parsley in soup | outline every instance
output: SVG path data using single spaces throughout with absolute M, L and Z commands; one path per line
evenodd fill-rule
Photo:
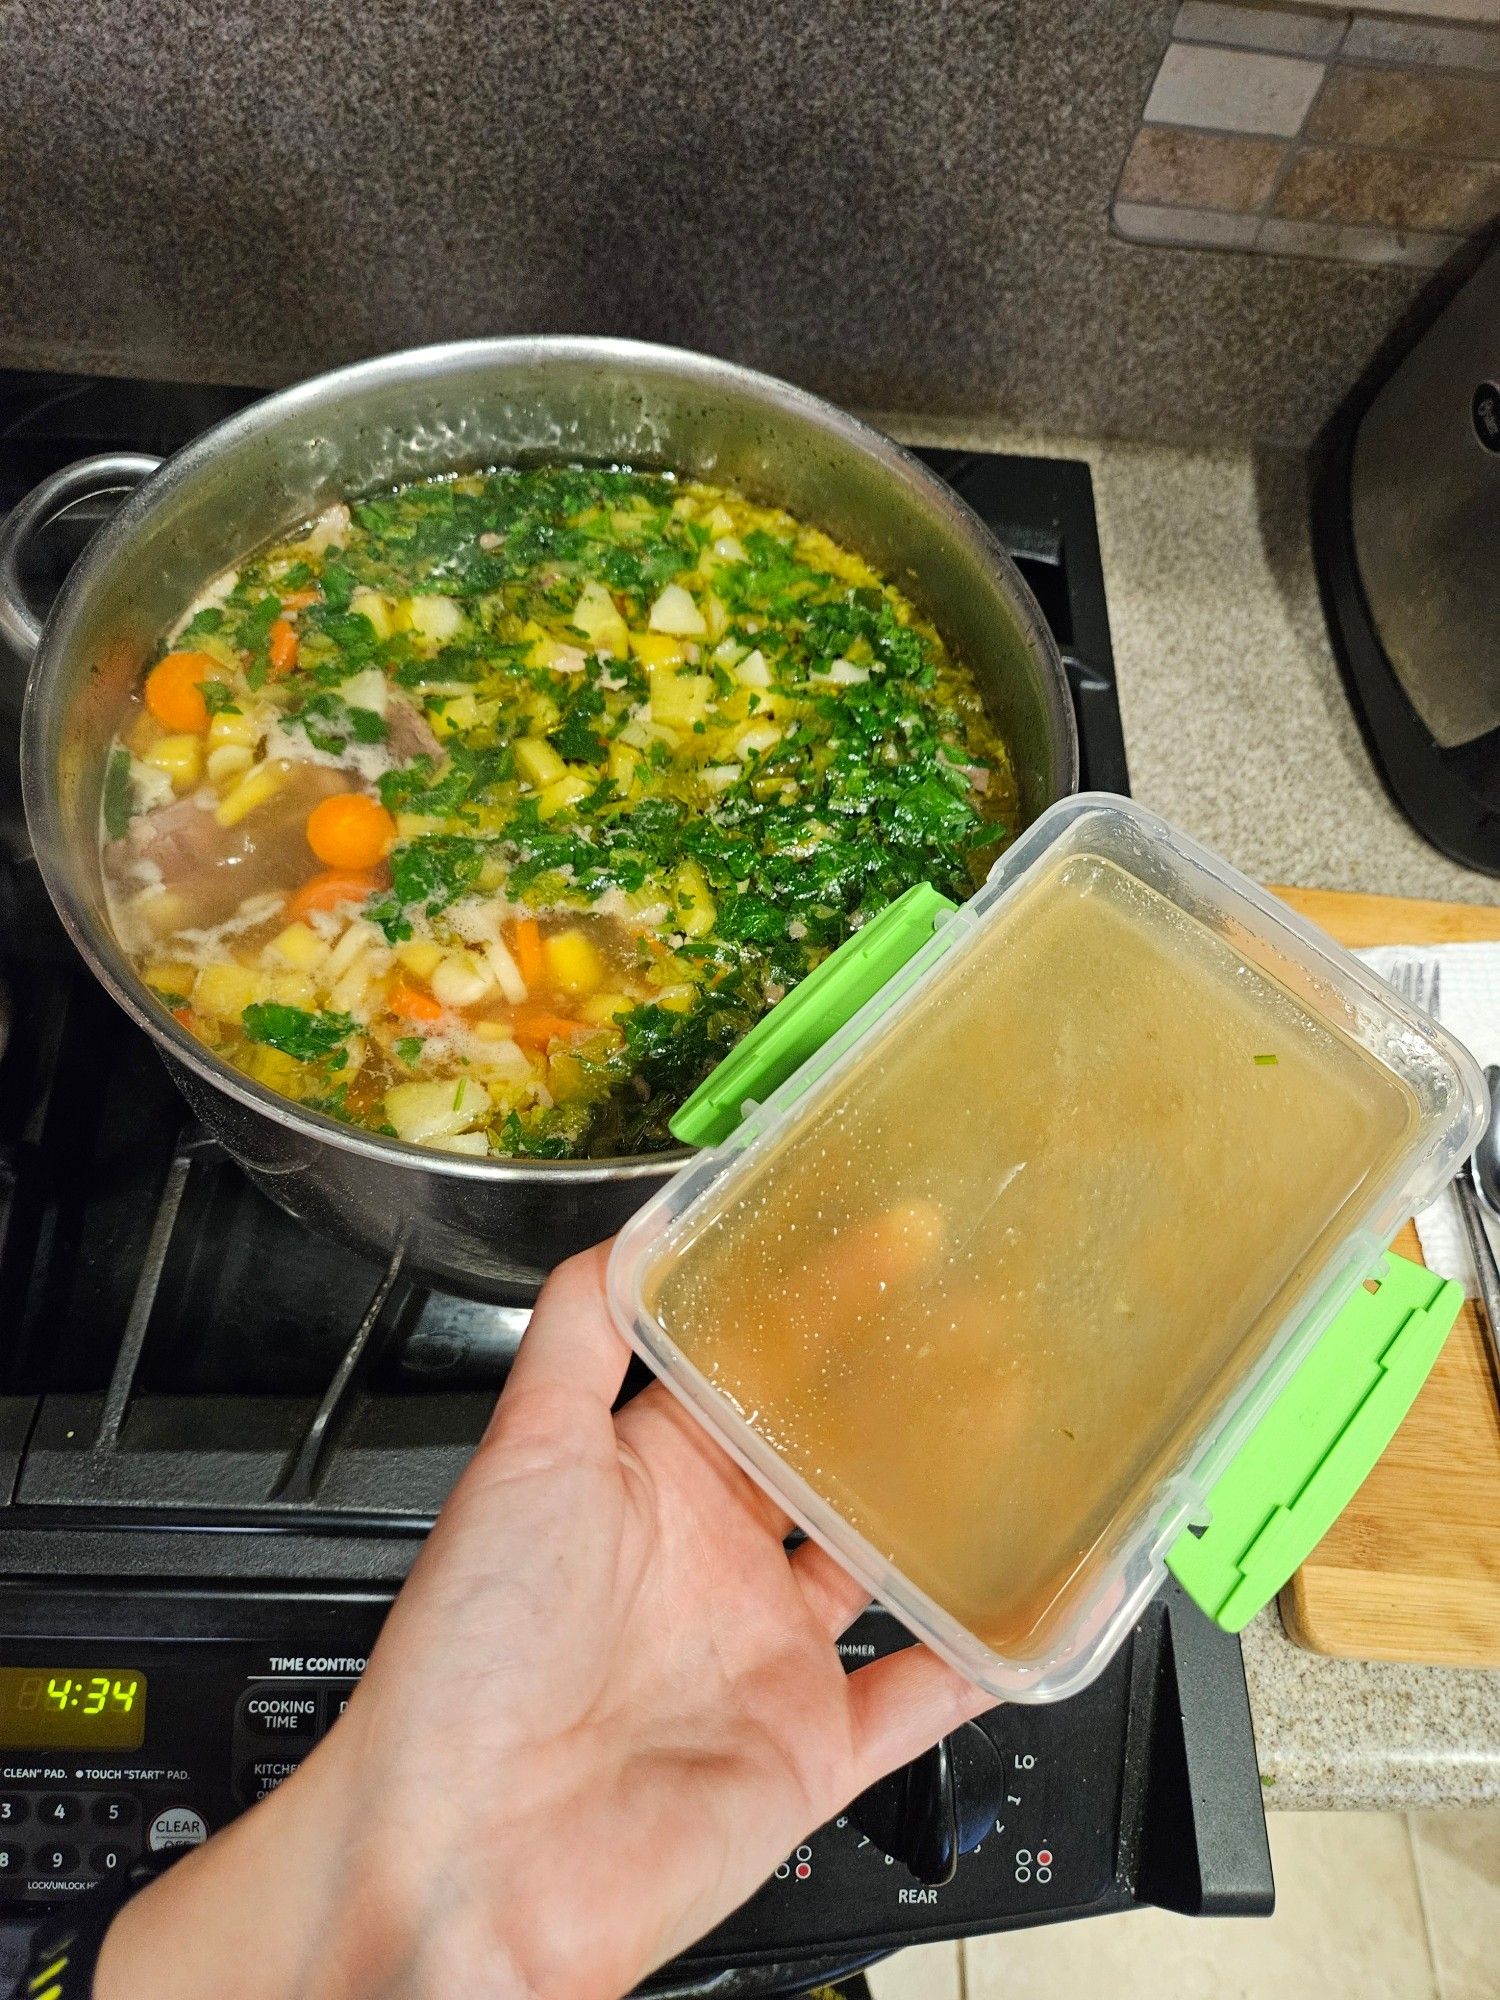
M 918 879 L 966 896 L 1012 832 L 1017 794 L 1010 759 L 967 674 L 898 590 L 818 529 L 727 490 L 659 473 L 549 466 L 427 481 L 327 512 L 215 582 L 181 618 L 124 716 L 108 765 L 100 828 L 114 926 L 148 986 L 210 1050 L 272 1089 L 346 1121 L 451 1152 L 559 1158 L 644 1153 L 668 1145 L 670 1115 L 761 1014 L 865 921 Z

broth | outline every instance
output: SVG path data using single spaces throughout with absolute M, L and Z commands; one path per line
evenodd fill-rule
M 1019 1661 L 1040 1660 L 1109 1552 L 1117 1520 L 1142 1500 L 1260 1353 L 1287 1302 L 1335 1240 L 1349 1203 L 1392 1159 L 1418 1114 L 1406 1083 L 1236 955 L 1219 937 L 1111 862 L 1085 854 L 1045 869 L 815 1105 L 787 1142 L 724 1183 L 722 1198 L 650 1279 L 647 1303 L 674 1344 L 819 1493 L 920 1589 L 994 1648 Z

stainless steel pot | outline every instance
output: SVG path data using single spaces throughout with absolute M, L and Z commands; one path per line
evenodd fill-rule
M 299 1218 L 448 1288 L 506 1302 L 530 1296 L 557 1260 L 613 1231 L 681 1161 L 681 1152 L 597 1162 L 489 1161 L 435 1152 L 349 1128 L 283 1099 L 216 1059 L 150 997 L 112 936 L 105 910 L 97 844 L 105 752 L 122 706 L 162 633 L 203 585 L 262 542 L 335 501 L 434 474 L 553 459 L 669 466 L 723 481 L 816 523 L 863 554 L 919 604 L 973 671 L 1018 763 L 1025 818 L 1077 785 L 1077 735 L 1060 657 L 1030 593 L 1002 548 L 948 488 L 888 439 L 818 399 L 771 378 L 700 355 L 616 340 L 537 338 L 467 342 L 417 350 L 341 369 L 270 397 L 214 428 L 164 464 L 131 455 L 84 461 L 43 482 L 0 528 L 0 630 L 32 661 L 22 725 L 23 794 L 36 857 L 61 917 L 88 963 L 121 1005 L 154 1038 L 195 1113 L 270 1197 Z M 89 546 L 40 630 L 19 591 L 19 557 L 27 536 L 66 505 L 124 487 L 136 489 Z

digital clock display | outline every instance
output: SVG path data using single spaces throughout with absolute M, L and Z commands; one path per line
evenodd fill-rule
M 131 1750 L 140 1748 L 144 1740 L 147 1686 L 146 1676 L 135 1669 L 64 1666 L 0 1667 L 0 1749 L 85 1748 Z

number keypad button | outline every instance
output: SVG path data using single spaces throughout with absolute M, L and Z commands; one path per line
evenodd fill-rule
M 0 1794 L 0 1831 L 6 1831 L 18 1825 L 27 1815 L 29 1803 L 25 1796 L 16 1794 Z
M 92 1848 L 89 1855 L 89 1865 L 92 1872 L 106 1880 L 122 1878 L 129 1868 L 133 1858 L 132 1850 L 115 1844 L 99 1844 Z
M 37 1817 L 43 1828 L 47 1830 L 76 1823 L 81 1816 L 82 1808 L 80 1799 L 69 1795 L 51 1794 L 42 1796 L 37 1805 Z
M 24 1852 L 18 1845 L 8 1844 L 0 1844 L 0 1882 L 11 1876 L 19 1876 L 24 1870 Z
M 34 1854 L 32 1864 L 36 1871 L 47 1876 L 67 1875 L 75 1872 L 79 1864 L 79 1853 L 74 1847 L 63 1843 L 38 1849 Z
M 91 1816 L 95 1825 L 106 1830 L 122 1829 L 135 1824 L 139 1811 L 138 1801 L 130 1794 L 105 1794 L 95 1800 L 91 1810 Z

